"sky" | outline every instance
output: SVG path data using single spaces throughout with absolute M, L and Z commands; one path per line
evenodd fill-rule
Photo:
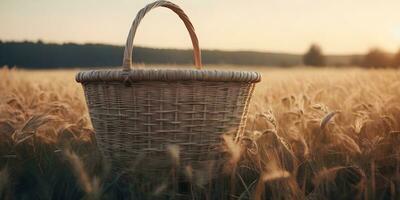
M 200 43 L 200 47 L 204 49 L 239 50 L 248 50 L 293 53 L 302 53 L 308 49 L 311 43 L 318 43 L 326 54 L 343 54 L 364 53 L 372 47 L 378 47 L 391 52 L 397 51 L 400 47 L 400 0 L 246 0 L 171 0 L 182 8 L 190 18 L 195 27 Z M 147 4 L 154 1 L 141 0 L 4 0 L 0 0 L 0 40 L 42 40 L 46 42 L 104 43 L 118 45 L 124 45 L 131 24 L 138 11 Z M 134 45 L 164 48 L 191 48 L 190 38 L 179 18 L 172 12 L 165 8 L 157 8 L 146 15 L 139 28 L 135 38 Z

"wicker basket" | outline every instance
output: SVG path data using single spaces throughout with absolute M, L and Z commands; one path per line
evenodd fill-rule
M 138 164 L 145 170 L 164 170 L 169 167 L 171 159 L 166 153 L 169 145 L 174 144 L 180 147 L 179 156 L 180 166 L 186 166 L 199 167 L 223 160 L 220 148 L 223 134 L 230 132 L 239 137 L 243 130 L 245 124 L 248 105 L 255 83 L 260 81 L 261 75 L 255 72 L 240 72 L 201 70 L 201 57 L 197 38 L 193 26 L 184 12 L 175 4 L 165 1 L 157 1 L 148 5 L 139 12 L 134 20 L 128 36 L 125 48 L 123 62 L 123 70 L 79 72 L 76 76 L 76 81 L 82 83 L 92 123 L 96 133 L 97 144 L 104 157 L 112 162 L 115 170 L 124 170 Z M 171 69 L 131 69 L 131 58 L 135 33 L 140 22 L 146 13 L 157 7 L 166 7 L 175 12 L 183 21 L 190 34 L 194 49 L 194 61 L 197 68 L 193 70 Z

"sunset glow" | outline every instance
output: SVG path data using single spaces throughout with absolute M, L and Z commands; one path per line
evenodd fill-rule
M 258 0 L 248 1 L 232 0 L 216 1 L 211 0 L 191 1 L 175 0 L 187 13 L 195 26 L 202 48 L 232 50 L 252 50 L 297 53 L 302 53 L 314 42 L 320 44 L 325 52 L 332 54 L 365 53 L 370 47 L 379 47 L 391 52 L 397 51 L 400 46 L 400 0 L 379 1 L 375 0 L 318 0 Z M 0 5 L 0 21 L 1 27 L 0 40 L 42 40 L 50 42 L 103 43 L 120 45 L 124 44 L 130 25 L 138 10 L 151 1 L 137 0 L 112 1 L 104 0 L 99 1 L 95 0 L 83 1 L 76 0 L 64 1 L 41 0 L 35 1 L 10 0 L 1 0 Z M 136 45 L 171 48 L 190 48 L 191 44 L 184 27 L 175 14 L 165 9 L 158 12 L 151 12 L 144 20 L 139 29 L 135 41 Z

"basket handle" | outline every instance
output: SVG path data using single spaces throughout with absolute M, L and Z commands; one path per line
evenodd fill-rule
M 168 1 L 160 0 L 152 3 L 141 9 L 138 13 L 132 24 L 126 43 L 124 52 L 123 65 L 123 71 L 130 71 L 132 66 L 132 58 L 133 42 L 138 26 L 145 15 L 152 9 L 158 7 L 165 7 L 170 9 L 176 13 L 181 19 L 184 23 L 190 35 L 191 40 L 193 45 L 194 63 L 197 69 L 201 69 L 202 65 L 201 60 L 201 54 L 199 46 L 197 37 L 193 26 L 188 17 L 180 7 Z

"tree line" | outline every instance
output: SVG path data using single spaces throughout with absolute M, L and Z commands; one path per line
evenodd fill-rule
M 372 48 L 364 55 L 352 58 L 349 64 L 355 66 L 359 66 L 367 68 L 400 68 L 400 48 L 396 54 L 391 54 L 381 49 L 377 48 Z M 323 66 L 327 65 L 326 58 L 323 54 L 322 48 L 316 44 L 312 44 L 308 50 L 303 56 L 303 64 L 311 66 Z
M 124 48 L 122 46 L 99 44 L 84 44 L 66 43 L 62 44 L 46 43 L 41 41 L 33 42 L 28 41 L 18 42 L 4 42 L 0 41 L 0 66 L 7 65 L 11 67 L 16 66 L 26 68 L 65 68 L 121 66 Z M 241 51 L 202 50 L 202 59 L 204 64 L 208 64 L 215 65 L 219 64 L 234 65 L 285 66 L 292 66 L 301 64 L 301 56 L 297 55 L 277 53 Z M 185 50 L 179 49 L 161 49 L 141 47 L 134 47 L 133 54 L 133 62 L 138 63 L 153 64 L 192 65 L 193 61 L 192 57 L 194 52 L 190 49 Z
M 124 47 L 122 46 L 99 44 L 84 44 L 66 43 L 62 44 L 46 43 L 39 40 L 35 42 L 27 41 L 19 42 L 9 41 L 5 42 L 0 40 L 0 66 L 8 65 L 9 67 L 16 66 L 26 68 L 61 68 L 121 66 Z M 302 65 L 319 66 L 341 66 L 356 65 L 366 67 L 400 67 L 400 51 L 393 55 L 379 49 L 371 49 L 366 55 L 344 55 L 338 56 L 328 55 L 324 55 L 321 47 L 314 43 L 304 55 L 265 52 L 245 51 L 234 51 L 202 50 L 203 63 L 211 65 L 221 65 L 262 66 L 276 66 L 285 67 Z M 184 50 L 180 49 L 161 49 L 141 47 L 134 47 L 133 57 L 134 63 L 156 64 L 189 65 L 193 64 L 193 53 L 191 49 Z

